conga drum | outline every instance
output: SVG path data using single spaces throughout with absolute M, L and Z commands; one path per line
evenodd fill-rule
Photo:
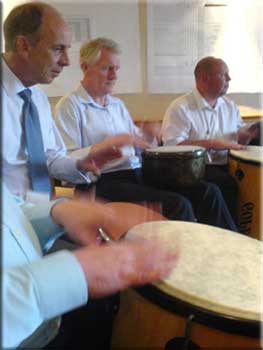
M 112 349 L 171 349 L 175 350 L 188 349 L 247 349 L 252 350 L 261 348 L 260 331 L 261 325 L 261 273 L 260 266 L 263 248 L 263 242 L 241 234 L 215 227 L 196 223 L 169 221 L 158 221 L 136 225 L 128 234 L 126 239 L 136 239 L 140 237 L 153 240 L 160 240 L 171 249 L 179 249 L 179 261 L 168 278 L 155 284 L 136 289 L 130 289 L 122 293 L 119 311 L 114 322 L 112 342 Z
M 194 185 L 203 179 L 205 171 L 205 159 L 206 151 L 203 147 L 188 145 L 177 146 L 165 146 L 147 149 L 142 153 L 142 168 L 143 180 L 146 185 L 153 186 L 162 189 L 172 189 L 177 187 Z
M 239 188 L 238 195 L 238 207 L 237 209 L 239 232 L 249 235 L 258 239 L 262 239 L 262 233 L 261 206 L 262 164 L 263 165 L 263 146 L 248 146 L 246 150 L 235 151 L 231 149 L 229 157 L 229 173 L 235 178 Z

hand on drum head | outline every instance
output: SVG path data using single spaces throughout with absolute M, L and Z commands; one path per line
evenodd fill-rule
M 108 225 L 112 228 L 112 222 L 116 222 L 117 217 L 114 211 L 103 203 L 96 201 L 91 201 L 69 200 L 70 201 L 57 202 L 52 208 L 51 214 L 53 221 L 63 227 L 72 241 L 80 245 L 100 244 L 101 242 L 98 232 L 99 227 L 105 227 L 105 231 Z
M 162 247 L 161 243 L 156 241 L 154 242 L 142 239 L 127 241 L 106 245 L 83 248 L 74 252 L 74 254 L 82 267 L 86 279 L 88 284 L 88 288 L 89 298 L 98 298 L 113 294 L 128 287 L 141 285 L 156 282 L 168 276 L 171 271 L 176 265 L 178 258 L 178 252 L 172 252 Z
M 212 149 L 219 150 L 227 150 L 225 149 L 232 150 L 241 150 L 246 148 L 247 147 L 242 144 L 230 142 L 222 139 L 213 139 L 215 140 L 211 140 L 211 144 L 210 148 Z
M 161 213 L 161 205 L 156 202 L 147 202 L 141 205 L 131 203 L 119 202 L 106 203 L 106 207 L 110 208 L 114 214 L 115 219 L 107 223 L 107 227 L 105 229 L 109 235 L 113 240 L 117 240 L 127 233 L 129 229 L 133 227 L 138 224 L 151 221 L 160 221 L 167 220 Z

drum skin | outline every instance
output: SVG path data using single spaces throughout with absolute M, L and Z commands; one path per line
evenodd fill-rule
M 129 289 L 121 293 L 120 308 L 113 325 L 112 349 L 171 349 L 176 350 L 213 349 L 253 350 L 262 348 L 260 333 L 262 326 L 261 290 L 262 286 L 261 264 L 263 251 L 263 242 L 241 234 L 208 225 L 179 221 L 158 221 L 141 224 L 134 227 L 127 233 L 127 239 L 143 238 L 153 240 L 159 240 L 166 249 L 179 251 L 179 258 L 169 276 L 163 280 L 137 289 Z
M 143 180 L 146 185 L 153 186 L 163 189 L 172 189 L 181 186 L 190 186 L 199 182 L 203 179 L 205 171 L 205 156 L 206 152 L 205 149 L 191 146 L 166 146 L 165 148 L 161 147 L 151 150 L 147 150 L 142 153 L 142 164 Z M 179 151 L 182 149 L 186 149 L 186 151 Z M 161 149 L 169 150 L 166 152 Z
M 143 350 L 152 349 L 165 349 L 168 342 L 175 338 L 184 338 L 187 317 L 175 312 L 169 311 L 146 298 L 134 290 L 130 289 L 121 294 L 120 308 L 114 323 L 112 339 L 112 349 L 139 349 Z M 259 331 L 259 325 L 254 327 L 257 334 L 259 335 L 251 337 L 239 334 L 235 334 L 235 326 L 231 329 L 231 324 L 228 331 L 224 331 L 208 325 L 192 320 L 190 331 L 191 344 L 194 349 L 216 349 L 220 350 L 225 349 L 232 349 L 238 350 L 245 349 L 250 350 L 261 349 Z M 188 315 L 195 314 L 195 309 L 190 307 Z M 184 348 L 174 348 L 174 350 L 181 350 Z M 207 323 L 209 324 L 209 315 L 207 315 L 208 319 Z M 233 324 L 236 320 L 232 320 Z
M 263 163 L 258 161 L 246 159 L 242 159 L 230 153 L 229 160 L 229 172 L 236 180 L 238 187 L 238 206 L 237 210 L 238 216 L 238 224 L 239 232 L 249 235 L 252 237 L 262 240 L 262 222 L 260 212 L 261 200 L 260 202 L 261 193 L 262 167 Z

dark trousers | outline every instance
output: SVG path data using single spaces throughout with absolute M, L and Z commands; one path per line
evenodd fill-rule
M 220 189 L 227 205 L 230 212 L 235 222 L 237 222 L 237 204 L 238 186 L 235 179 L 228 173 L 228 166 L 214 165 L 207 165 L 205 173 L 205 179 L 210 182 L 216 184 Z
M 178 188 L 171 190 L 162 190 L 144 185 L 142 181 L 141 168 L 134 170 L 127 170 L 103 174 L 96 184 L 96 196 L 112 201 L 137 202 L 149 201 L 156 202 L 160 202 L 162 205 L 163 214 L 170 220 L 197 221 L 202 223 L 216 226 L 234 231 L 238 231 L 226 205 L 220 190 L 216 185 L 203 181 L 196 185 L 185 188 Z
M 62 321 L 58 335 L 44 349 L 81 349 L 104 350 L 111 350 L 111 338 L 114 315 L 116 314 L 119 303 L 119 294 L 108 298 L 93 300 L 89 300 L 86 306 L 77 309 L 73 311 L 69 312 L 62 316 Z
M 79 308 L 64 314 L 62 320 L 58 335 L 44 348 L 47 349 L 55 349 L 59 350 L 68 349 L 81 349 L 104 350 L 111 350 L 111 337 L 114 318 L 119 306 L 119 294 L 117 294 L 109 297 L 95 300 L 88 300 L 87 304 Z M 55 252 L 64 249 L 72 251 L 80 247 L 71 241 L 67 236 L 64 236 L 55 242 L 49 253 Z

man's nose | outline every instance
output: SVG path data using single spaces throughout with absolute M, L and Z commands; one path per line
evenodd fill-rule
M 68 66 L 70 65 L 70 61 L 69 56 L 67 51 L 64 51 L 62 55 L 59 62 L 62 66 Z
M 112 80 L 116 80 L 117 78 L 117 69 L 111 69 L 109 73 L 109 78 Z

